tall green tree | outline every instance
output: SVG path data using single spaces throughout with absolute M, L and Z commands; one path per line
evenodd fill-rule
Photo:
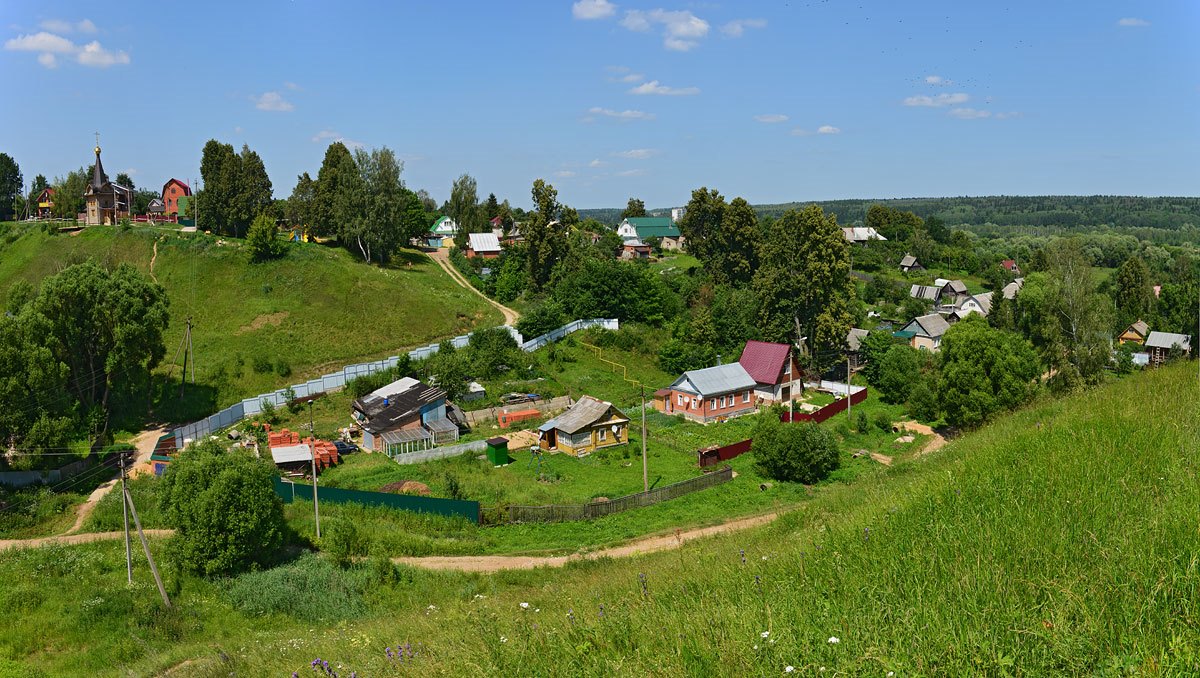
M 204 189 L 198 196 L 198 227 L 213 232 L 228 235 L 235 235 L 238 219 L 239 183 L 242 177 L 241 161 L 231 145 L 221 143 L 211 138 L 203 147 L 201 163 L 201 173 Z
M 489 194 L 484 206 L 484 218 L 489 221 L 499 216 L 500 216 L 500 205 L 494 193 L 489 193 Z
M 231 236 L 244 237 L 252 222 L 262 214 L 272 212 L 273 196 L 272 184 L 260 156 L 244 144 L 237 163 L 238 176 L 234 192 L 234 205 Z
M 540 179 L 536 179 L 531 192 L 536 211 L 526 222 L 523 233 L 526 243 L 530 285 L 534 291 L 539 290 L 549 282 L 555 266 L 567 252 L 568 246 L 565 230 L 559 220 L 561 206 L 558 201 L 556 188 Z
M 338 236 L 343 231 L 343 226 L 353 220 L 364 192 L 361 177 L 353 156 L 344 144 L 340 141 L 332 143 L 327 149 L 316 182 L 313 209 L 313 233 L 322 236 Z
M 355 153 L 355 162 L 359 169 L 363 191 L 358 201 L 359 209 L 353 218 L 343 225 L 339 238 L 348 248 L 353 242 L 365 261 L 386 262 L 400 245 L 404 243 L 405 188 L 401 179 L 402 165 L 387 146 L 369 151 L 358 149 Z
M 710 239 L 709 256 L 706 266 L 710 275 L 717 284 L 725 283 L 740 286 L 750 282 L 757 267 L 757 252 L 759 245 L 759 227 L 756 213 L 746 200 L 738 196 L 724 210 L 719 227 Z
M 482 232 L 481 224 L 485 222 L 479 209 L 476 179 L 465 173 L 453 182 L 447 206 L 447 213 L 457 224 L 459 230 L 455 239 L 458 249 L 466 249 L 469 233 L 475 233 Z
M 678 222 L 680 233 L 685 238 L 687 250 L 697 257 L 707 268 L 718 246 L 716 238 L 721 227 L 727 205 L 724 198 L 716 189 L 709 190 L 705 186 L 693 191 L 684 215 Z
M 45 189 L 51 186 L 44 175 L 37 174 L 34 179 L 31 186 L 30 195 L 35 198 Z
M 124 172 L 120 172 L 114 182 L 120 185 L 125 186 L 131 189 L 136 189 L 136 186 L 130 175 Z
M 12 220 L 14 202 L 22 196 L 24 183 L 22 174 L 18 164 L 13 158 L 6 153 L 0 152 L 0 221 Z
M 810 349 L 811 364 L 821 367 L 831 364 L 844 347 L 851 321 L 850 306 L 856 292 L 850 276 L 849 247 L 833 215 L 825 215 L 820 206 L 810 205 L 799 211 L 790 210 L 770 225 L 759 255 L 760 265 L 752 281 L 759 300 L 760 327 L 765 340 L 803 342 Z
M 64 177 L 56 177 L 54 183 L 55 191 L 52 212 L 55 217 L 67 219 L 73 219 L 85 209 L 84 194 L 87 188 L 89 176 L 83 167 L 71 172 Z
M 316 182 L 305 172 L 297 177 L 297 182 L 288 200 L 285 209 L 285 217 L 290 225 L 311 228 L 314 222 L 316 195 Z
M 1114 292 L 1119 324 L 1126 325 L 1137 320 L 1151 317 L 1156 301 L 1148 267 L 1143 259 L 1135 255 L 1127 259 L 1118 269 L 1116 273 Z
M 634 197 L 630 197 L 628 201 L 627 206 L 620 216 L 620 219 L 646 217 L 647 213 L 645 205 L 643 201 Z
M 944 335 L 940 348 L 939 404 L 950 425 L 973 427 L 983 423 L 999 412 L 1012 409 L 1027 401 L 1033 395 L 1040 369 L 1033 348 L 1027 340 L 1018 335 L 990 327 L 984 319 L 973 314 L 954 325 Z

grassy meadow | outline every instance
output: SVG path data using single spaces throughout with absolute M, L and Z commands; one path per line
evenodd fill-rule
M 790 666 L 797 675 L 1192 676 L 1200 673 L 1200 546 L 1195 516 L 1200 500 L 1199 432 L 1194 419 L 1200 400 L 1193 364 L 1187 363 L 1143 374 L 1060 400 L 1043 400 L 927 455 L 825 485 L 771 525 L 688 543 L 677 550 L 626 559 L 574 563 L 564 568 L 479 575 L 395 567 L 377 556 L 341 571 L 324 558 L 298 554 L 270 570 L 216 582 L 175 573 L 157 541 L 174 607 L 163 612 L 145 566 L 138 565 L 135 587 L 127 587 L 119 542 L 0 553 L 9 584 L 0 593 L 6 614 L 0 622 L 0 656 L 51 675 L 104 674 L 198 676 L 310 674 L 317 658 L 342 675 L 383 676 L 540 675 L 780 675 Z M 649 516 L 672 503 L 629 514 Z

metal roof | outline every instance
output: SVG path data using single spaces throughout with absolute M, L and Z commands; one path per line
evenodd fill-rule
M 842 227 L 844 238 L 849 242 L 864 242 L 870 240 L 877 240 L 886 241 L 887 239 L 878 233 L 878 231 L 872 227 Z
M 1002 293 L 1005 298 L 1011 300 L 1015 298 L 1023 286 L 1024 278 L 1016 278 L 1002 289 Z
M 949 325 L 940 314 L 934 313 L 923 316 L 917 317 L 904 327 L 903 331 L 916 331 L 910 329 L 915 325 L 920 328 L 920 332 L 915 333 L 935 338 L 943 336 Z
M 928 286 L 913 284 L 910 289 L 910 297 L 934 301 L 938 296 L 941 288 L 936 286 Z
M 671 385 L 674 388 L 705 397 L 753 388 L 757 383 L 739 362 L 722 365 L 686 372 Z
M 790 345 L 751 340 L 746 342 L 742 355 L 738 361 L 755 382 L 759 384 L 776 384 L 790 353 Z
M 1190 345 L 1191 339 L 1190 335 L 1174 333 L 1151 331 L 1148 336 L 1144 345 L 1149 348 L 1157 348 L 1170 349 L 1177 345 L 1184 350 L 1190 350 Z
M 312 453 L 310 447 L 306 444 L 300 444 L 296 445 L 282 446 L 271 448 L 271 452 L 272 458 L 275 464 L 302 462 L 307 462 L 312 460 Z
M 610 415 L 616 418 L 612 423 L 628 423 L 628 418 L 610 403 L 585 395 L 568 410 L 542 425 L 539 429 L 544 431 L 554 429 L 570 434 L 576 433 L 595 424 L 600 421 L 609 419 Z
M 623 220 L 633 227 L 638 238 L 642 239 L 649 238 L 677 237 L 681 234 L 678 228 L 669 217 L 630 217 Z
M 910 254 L 906 254 L 902 259 L 900 263 L 900 267 L 911 267 L 917 264 L 917 260 L 916 257 Z
M 499 252 L 501 248 L 498 237 L 493 233 L 490 232 L 486 233 L 473 233 L 469 234 L 469 246 L 473 251 L 480 252 Z
M 1129 325 L 1126 331 L 1132 330 L 1143 338 L 1147 336 L 1149 332 L 1148 326 L 1146 322 L 1140 319 Z
M 857 328 L 850 328 L 847 337 L 847 346 L 850 351 L 857 351 L 860 349 L 862 340 L 866 338 L 869 334 L 868 330 Z

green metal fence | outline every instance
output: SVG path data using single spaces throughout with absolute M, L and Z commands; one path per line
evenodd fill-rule
M 392 508 L 417 512 L 434 513 L 451 517 L 462 517 L 478 524 L 480 519 L 480 503 L 473 501 L 457 500 L 409 495 L 362 491 L 328 487 L 318 487 L 319 502 L 346 503 L 357 503 L 367 505 L 386 506 Z M 312 501 L 312 485 L 293 483 L 276 478 L 275 483 L 275 492 L 286 502 L 297 500 Z

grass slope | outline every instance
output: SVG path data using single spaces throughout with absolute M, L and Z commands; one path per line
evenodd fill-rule
M 120 543 L 0 554 L 9 585 L 1 589 L 0 654 L 59 675 L 113 672 L 150 676 L 178 666 L 176 676 L 305 674 L 314 658 L 326 659 L 341 675 L 607 675 L 775 675 L 792 665 L 801 675 L 1196 675 L 1200 670 L 1200 540 L 1194 511 L 1200 500 L 1195 365 L 1187 364 L 1140 375 L 1063 401 L 1039 403 L 917 460 L 819 490 L 814 498 L 768 527 L 687 544 L 682 549 L 632 559 L 581 563 L 559 570 L 512 572 L 486 576 L 394 569 L 379 560 L 340 572 L 312 557 L 227 582 L 206 582 L 166 572 L 176 609 L 159 612 L 146 568 L 138 566 L 136 588 L 126 588 Z M 418 655 L 398 664 L 384 651 L 411 642 Z
M 457 285 L 423 254 L 406 250 L 388 268 L 365 265 L 342 250 L 314 244 L 290 243 L 287 256 L 274 262 L 250 265 L 242 241 L 142 228 L 121 232 L 109 227 L 92 227 L 75 236 L 47 236 L 39 230 L 22 228 L 18 238 L 0 247 L 0 302 L 15 279 L 34 283 L 70 264 L 92 258 L 107 264 L 129 263 L 148 273 L 156 237 L 159 245 L 153 273 L 167 291 L 171 302 L 171 324 L 165 338 L 168 363 L 179 346 L 188 316 L 192 316 L 198 387 L 182 405 L 173 397 L 162 397 L 158 416 L 173 419 L 205 416 L 219 407 L 362 360 L 380 357 L 474 329 L 503 322 L 498 312 L 473 293 Z

